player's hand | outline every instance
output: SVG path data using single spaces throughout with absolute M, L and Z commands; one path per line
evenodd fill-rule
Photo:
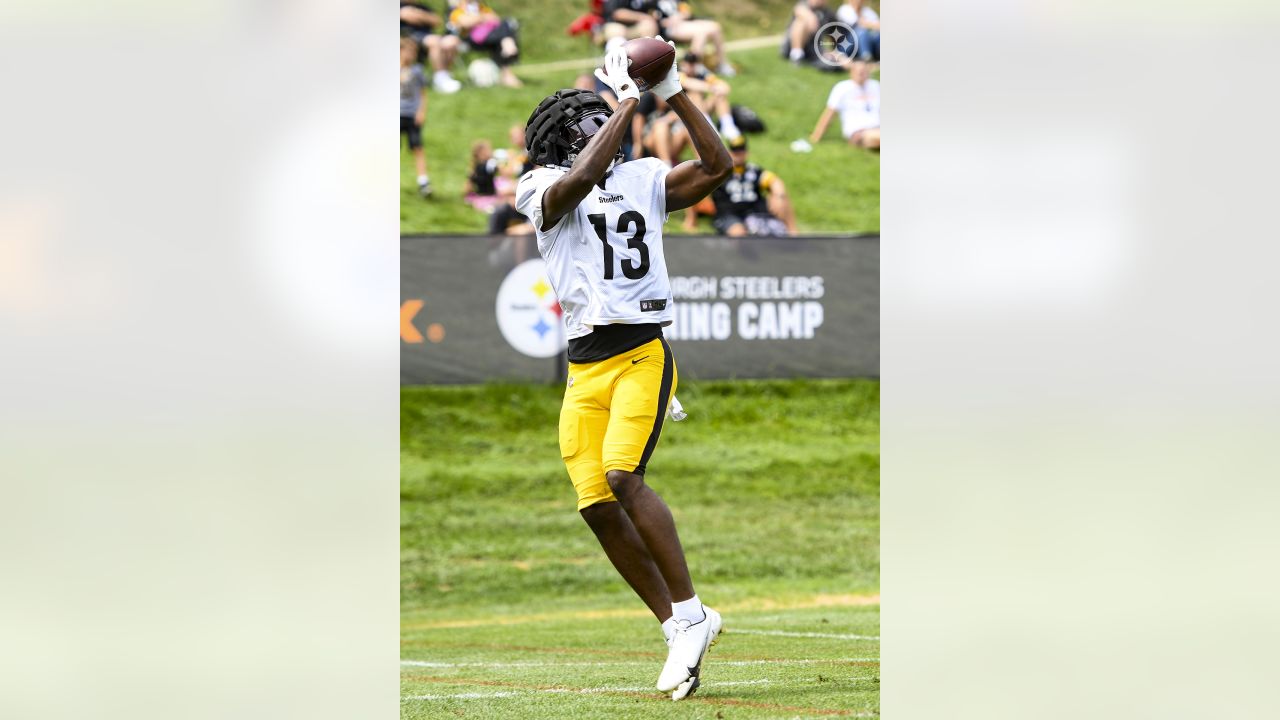
M 619 46 L 608 52 L 604 60 L 604 68 L 594 70 L 595 76 L 612 89 L 619 102 L 627 98 L 639 100 L 640 95 L 639 87 L 636 82 L 629 76 L 628 71 L 629 60 L 623 47 Z
M 419 127 L 423 126 L 425 119 L 425 112 L 419 110 L 415 115 L 414 119 L 415 125 Z
M 669 99 L 683 90 L 679 80 L 679 76 L 676 66 L 676 61 L 674 57 L 672 65 L 665 79 L 651 88 L 652 92 L 665 101 Z M 654 38 L 660 41 L 664 41 L 660 34 Z M 670 45 L 675 49 L 674 43 L 670 41 L 665 41 Z

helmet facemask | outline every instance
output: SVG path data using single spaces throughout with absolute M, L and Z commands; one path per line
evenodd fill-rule
M 573 164 L 612 114 L 612 109 L 593 92 L 578 90 L 562 90 L 545 99 L 534 112 L 526 125 L 526 146 L 534 162 L 540 165 L 567 169 Z M 623 159 L 619 151 L 610 167 Z

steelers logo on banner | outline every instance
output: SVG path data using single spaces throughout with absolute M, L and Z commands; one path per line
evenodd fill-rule
M 510 271 L 498 289 L 495 310 L 497 322 L 502 335 L 513 348 L 524 355 L 539 358 L 550 358 L 562 352 L 567 346 L 561 318 L 562 312 L 545 272 L 545 262 L 540 258 L 526 261 Z

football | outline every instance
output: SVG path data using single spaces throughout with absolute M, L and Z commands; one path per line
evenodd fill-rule
M 671 45 L 653 38 L 642 37 L 628 41 L 624 47 L 629 63 L 628 73 L 637 83 L 641 91 L 647 91 L 665 78 L 675 59 L 675 50 Z

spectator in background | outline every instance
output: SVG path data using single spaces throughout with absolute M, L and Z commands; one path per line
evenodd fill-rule
M 671 0 L 657 0 L 656 7 L 662 35 L 665 39 L 683 43 L 688 42 L 690 52 L 704 58 L 708 57 L 707 46 L 711 45 L 711 53 L 715 59 L 716 72 L 722 77 L 733 77 L 735 72 L 729 62 L 721 25 L 714 20 L 702 18 L 694 18 L 688 3 Z
M 489 218 L 488 231 L 490 235 L 507 237 L 495 237 L 490 246 L 490 263 L 494 266 L 512 267 L 536 255 L 536 246 L 533 241 L 534 228 L 525 216 L 513 206 L 515 186 L 520 176 L 533 169 L 534 165 L 529 159 L 525 143 L 525 125 L 515 124 L 509 130 L 510 148 L 494 153 L 500 164 L 495 184 L 500 199 Z
M 437 28 L 443 32 L 444 24 L 440 16 L 430 10 L 425 4 L 425 0 L 400 0 L 400 12 L 401 32 L 419 42 L 427 48 L 430 63 L 433 69 L 433 88 L 439 92 L 449 94 L 456 92 L 461 88 L 461 83 L 451 77 L 448 71 L 456 58 L 460 42 L 458 37 L 446 34 L 432 34 Z
M 659 31 L 658 21 L 654 13 L 656 0 L 606 0 L 603 7 L 603 33 L 606 40 L 618 37 L 626 38 L 649 37 L 657 35 Z
M 488 50 L 493 60 L 500 69 L 500 82 L 507 87 L 522 88 L 522 83 L 515 75 L 510 66 L 519 59 L 519 49 L 517 43 L 517 24 L 514 19 L 501 17 L 483 2 L 466 0 L 458 3 L 449 15 L 449 27 L 476 49 Z
M 471 153 L 472 171 L 464 183 L 464 198 L 467 203 L 476 209 L 487 214 L 492 212 L 500 203 L 496 180 L 500 162 L 494 157 L 492 145 L 488 140 L 481 139 L 473 143 Z
M 880 54 L 880 23 L 878 15 L 875 10 L 868 6 L 865 0 L 847 0 L 837 9 L 837 17 L 840 21 L 853 28 L 858 40 L 858 57 L 865 60 L 879 60 Z
M 679 68 L 681 85 L 694 103 L 706 114 L 717 118 L 722 135 L 727 139 L 731 139 L 741 134 L 733 119 L 729 99 L 731 85 L 708 71 L 697 54 L 690 51 L 682 57 Z
M 877 80 L 869 78 L 869 64 L 861 60 L 855 60 L 848 63 L 850 78 L 836 84 L 829 95 L 826 106 L 808 142 L 816 145 L 825 133 L 833 115 L 839 112 L 843 137 L 852 145 L 876 151 L 880 150 L 880 85 Z
M 534 165 L 529 158 L 526 144 L 525 127 L 521 123 L 510 126 L 509 133 L 509 140 L 511 145 L 507 153 L 507 160 L 503 169 L 503 174 L 513 180 L 513 184 L 524 174 L 532 170 Z
M 426 159 L 421 140 L 421 129 L 424 124 L 427 101 L 425 73 L 418 61 L 418 42 L 406 36 L 400 40 L 400 127 L 401 135 L 407 136 L 409 147 L 414 159 L 419 190 L 422 197 L 427 199 L 431 194 L 430 182 L 427 173 Z
M 657 155 L 646 146 L 646 137 L 649 126 L 653 120 L 669 111 L 669 106 L 653 93 L 649 92 L 642 95 L 637 105 L 636 111 L 632 118 L 632 123 L 628 143 L 632 151 L 632 160 L 648 156 L 655 156 Z M 661 103 L 662 109 L 658 108 Z
M 739 136 L 728 143 L 734 166 L 732 174 L 711 196 L 715 209 L 714 227 L 720 234 L 734 237 L 751 236 L 780 236 L 793 235 L 797 232 L 794 212 L 783 182 L 775 174 L 747 161 L 748 153 L 746 136 Z M 691 207 L 684 226 L 690 230 L 696 221 L 695 208 Z
M 665 101 L 658 98 L 654 105 L 655 111 L 650 114 L 644 131 L 643 142 L 648 154 L 661 160 L 673 168 L 685 148 L 689 146 L 691 139 L 687 130 L 678 116 Z M 640 108 L 636 108 L 638 117 Z
M 817 60 L 817 55 L 812 46 L 814 36 L 823 25 L 834 20 L 836 15 L 826 6 L 826 0 L 800 0 L 793 8 L 792 19 L 787 29 L 789 60 L 797 65 L 806 59 Z

